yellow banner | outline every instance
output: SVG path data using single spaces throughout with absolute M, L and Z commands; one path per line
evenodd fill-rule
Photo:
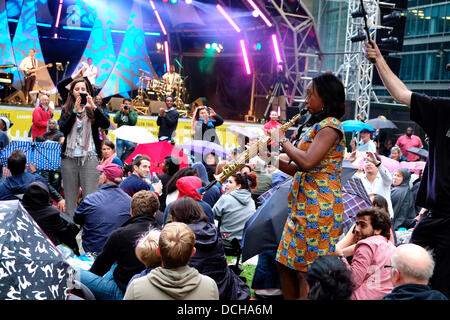
M 8 134 L 12 139 L 27 138 L 32 124 L 32 117 L 33 109 L 25 107 L 0 106 L 0 115 L 6 116 L 13 124 Z M 215 129 L 222 145 L 227 151 L 237 147 L 237 137 L 226 129 L 231 126 L 236 126 L 244 128 L 252 127 L 256 130 L 260 129 L 263 125 L 252 123 L 236 123 L 226 122 Z M 181 144 L 192 139 L 193 135 L 191 128 L 191 119 L 180 118 L 177 127 L 175 140 L 176 144 Z M 144 127 L 157 138 L 159 128 L 156 123 L 157 117 L 139 116 L 137 126 Z M 108 135 L 112 141 L 115 141 L 114 130 L 109 130 Z M 54 117 L 57 121 L 60 116 L 60 110 L 55 110 Z M 114 113 L 109 117 L 112 124 Z

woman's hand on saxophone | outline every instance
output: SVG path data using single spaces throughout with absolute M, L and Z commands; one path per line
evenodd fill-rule
M 284 137 L 285 137 L 285 132 L 280 128 L 282 127 L 278 127 L 274 128 L 269 131 L 269 135 L 271 139 L 271 141 L 275 143 L 279 143 L 280 140 Z

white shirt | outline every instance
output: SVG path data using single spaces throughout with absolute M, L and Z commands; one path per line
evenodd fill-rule
M 95 85 L 95 78 L 96 80 L 98 70 L 97 67 L 92 64 L 93 65 L 88 66 L 87 70 L 85 71 L 85 75 L 88 79 L 90 81 L 91 85 Z
M 98 70 L 96 66 L 92 65 L 94 64 L 89 65 L 85 62 L 83 62 L 82 61 L 81 66 L 78 67 L 77 70 L 83 69 L 82 74 L 80 74 L 84 77 L 87 77 L 91 84 L 91 85 L 95 85 L 95 78 L 96 80 Z M 77 71 L 73 72 L 76 73 L 76 72 Z
M 179 82 L 181 78 L 179 74 L 175 72 L 171 73 L 165 73 L 162 78 L 168 80 L 169 85 L 173 86 L 177 84 L 177 82 Z
M 27 56 L 21 62 L 19 66 L 20 71 L 25 72 L 29 69 L 30 69 L 38 67 L 38 62 L 36 58 L 35 57 Z M 34 61 L 34 65 L 33 67 L 33 63 Z
M 375 143 L 371 140 L 370 139 L 367 143 L 361 142 L 357 148 L 357 151 L 367 151 L 371 152 L 376 153 L 376 147 Z
M 368 179 L 364 173 L 356 173 L 355 175 L 360 178 L 366 190 L 369 195 L 373 193 L 378 194 L 384 197 L 388 204 L 389 213 L 391 218 L 393 218 L 393 211 L 391 199 L 391 189 L 390 187 L 392 183 L 392 177 L 389 171 L 381 165 L 378 168 L 378 173 L 372 184 Z

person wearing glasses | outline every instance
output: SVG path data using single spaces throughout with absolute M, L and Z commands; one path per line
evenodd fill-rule
M 384 267 L 390 268 L 391 274 L 391 280 L 394 287 L 391 293 L 384 297 L 383 300 L 448 300 L 446 296 L 439 291 L 433 290 L 428 286 L 429 280 L 433 273 L 435 264 L 431 253 L 418 245 L 407 243 L 396 248 L 394 253 L 391 258 L 391 264 Z
M 393 287 L 390 276 L 390 270 L 383 267 L 389 264 L 396 247 L 389 241 L 390 237 L 391 221 L 389 215 L 381 208 L 372 207 L 360 210 L 357 214 L 356 219 L 355 235 L 357 241 L 351 263 L 349 264 L 341 249 L 336 248 L 336 255 L 340 256 L 344 262 L 352 272 L 354 289 L 352 296 L 352 300 L 379 300 L 392 291 Z

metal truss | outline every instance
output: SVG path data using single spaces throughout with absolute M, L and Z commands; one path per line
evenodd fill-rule
M 348 0 L 348 6 L 347 23 L 344 62 L 340 70 L 342 71 L 341 75 L 346 89 L 346 94 L 347 100 L 355 100 L 355 119 L 359 119 L 365 121 L 369 119 L 370 106 L 371 96 L 373 95 L 372 84 L 373 64 L 368 61 L 364 56 L 364 47 L 362 41 L 352 42 L 351 38 L 359 34 L 363 33 L 364 22 L 363 18 L 353 18 L 351 13 L 357 11 L 360 7 L 360 0 Z M 368 1 L 364 0 L 364 4 L 367 15 L 370 35 L 373 40 L 376 36 L 376 26 L 378 11 L 378 1 Z
M 314 21 L 311 15 L 299 0 L 297 5 L 301 7 L 300 13 L 292 11 L 292 2 L 281 0 L 273 0 L 269 2 L 254 0 L 270 18 L 274 25 L 274 29 L 272 33 L 276 33 L 279 42 L 282 59 L 283 69 L 289 84 L 288 97 L 288 106 L 298 105 L 305 100 L 306 92 L 306 86 L 311 79 L 320 72 L 322 64 L 322 59 L 319 40 L 316 35 L 316 30 Z M 271 84 L 266 81 L 271 74 L 267 74 L 267 63 L 255 67 L 253 74 L 251 106 L 249 112 L 250 116 L 254 110 L 255 100 L 263 97 L 267 97 L 268 88 Z M 272 58 L 270 71 L 275 72 L 276 65 Z

